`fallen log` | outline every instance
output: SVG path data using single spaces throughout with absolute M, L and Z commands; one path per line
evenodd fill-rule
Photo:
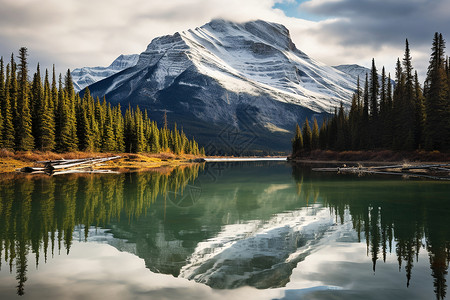
M 54 172 L 49 175 L 54 176 L 68 174 L 76 174 L 74 173 L 81 174 L 92 174 L 96 173 L 109 174 L 120 174 L 120 172 L 109 170 L 90 170 L 71 169 L 67 170 L 63 170 Z
M 431 179 L 436 180 L 450 180 L 450 168 L 445 168 L 446 166 L 450 166 L 450 164 L 433 164 L 431 165 L 419 165 L 415 166 L 395 165 L 386 166 L 368 167 L 347 167 L 347 166 L 331 168 L 313 168 L 312 171 L 327 172 L 347 173 L 358 174 L 371 174 L 392 175 L 396 175 L 408 177 L 423 178 Z
M 110 173 L 113 171 L 107 170 L 94 170 L 93 167 L 94 165 L 104 163 L 104 162 L 116 159 L 121 158 L 121 156 L 112 156 L 114 157 L 94 158 L 88 158 L 78 159 L 64 160 L 66 159 L 58 160 L 42 161 L 36 162 L 40 164 L 44 164 L 44 167 L 25 167 L 20 169 L 19 172 L 34 173 L 45 173 L 51 175 L 55 175 L 73 173 Z
M 62 169 L 69 169 L 77 166 L 86 165 L 95 165 L 95 164 L 104 162 L 120 158 L 120 156 L 113 156 L 115 157 L 99 158 L 91 158 L 80 160 L 73 162 L 61 164 L 58 164 L 46 163 L 45 168 L 46 170 L 51 171 Z

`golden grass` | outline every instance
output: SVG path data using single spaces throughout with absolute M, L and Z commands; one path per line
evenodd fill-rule
M 120 171 L 143 170 L 158 168 L 162 169 L 166 167 L 170 169 L 176 166 L 190 164 L 189 160 L 198 156 L 184 154 L 179 156 L 169 152 L 164 152 L 155 154 L 151 153 L 141 153 L 137 154 L 125 153 L 105 153 L 83 152 L 74 152 L 60 153 L 36 151 L 22 151 L 12 152 L 4 149 L 0 149 L 0 173 L 14 172 L 18 169 L 28 166 L 43 166 L 35 163 L 38 161 L 56 160 L 65 159 L 75 159 L 95 157 L 100 157 L 121 156 L 121 159 L 112 160 L 96 166 L 95 169 L 111 169 Z

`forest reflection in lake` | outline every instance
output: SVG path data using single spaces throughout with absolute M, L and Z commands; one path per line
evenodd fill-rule
M 335 249 L 344 242 L 356 249 L 358 244 L 365 243 L 370 266 L 366 264 L 360 266 L 357 272 L 378 273 L 380 264 L 390 265 L 389 254 L 395 255 L 399 272 L 396 276 L 407 290 L 433 288 L 436 299 L 445 299 L 447 289 L 446 277 L 450 258 L 450 231 L 447 224 L 450 219 L 450 187 L 448 183 L 375 177 L 338 176 L 312 173 L 308 166 L 291 166 L 285 163 L 273 162 L 253 163 L 209 163 L 162 173 L 157 172 L 51 177 L 22 177 L 4 178 L 0 185 L 0 250 L 1 273 L 10 272 L 15 273 L 18 295 L 24 294 L 29 264 L 38 266 L 63 250 L 69 255 L 75 234 L 82 228 L 81 239 L 88 239 L 94 227 L 104 229 L 117 240 L 122 240 L 126 243 L 110 243 L 120 250 L 132 253 L 143 259 L 147 268 L 156 273 L 170 274 L 206 284 L 216 289 L 233 289 L 250 285 L 259 289 L 283 288 L 287 297 L 292 291 L 285 288 L 296 284 L 297 278 L 304 277 L 301 273 L 322 250 L 325 245 Z M 328 272 L 321 275 L 323 284 L 349 290 L 349 285 L 337 284 L 349 269 L 338 273 Z M 428 257 L 431 282 L 413 282 L 415 269 L 424 265 L 424 257 Z M 328 290 L 311 291 L 315 298 L 326 297 Z M 342 298 L 348 298 L 344 291 L 333 291 L 334 295 L 342 294 Z M 351 232 L 342 226 L 351 223 Z M 400 289 L 386 280 L 385 285 Z M 35 262 L 28 261 L 32 252 Z M 355 279 L 354 285 L 362 285 Z

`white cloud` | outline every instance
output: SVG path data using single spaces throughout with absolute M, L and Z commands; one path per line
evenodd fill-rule
M 120 54 L 141 53 L 154 37 L 200 26 L 214 18 L 223 18 L 238 21 L 245 21 L 259 19 L 281 23 L 288 28 L 297 47 L 314 58 L 328 64 L 356 63 L 369 65 L 373 56 L 380 64 L 394 65 L 397 56 L 401 56 L 405 36 L 395 37 L 399 42 L 380 45 L 361 42 L 362 28 L 351 28 L 355 21 L 343 13 L 335 18 L 319 22 L 315 22 L 286 17 L 283 11 L 272 8 L 276 2 L 292 2 L 293 0 L 133 0 L 126 1 L 120 0 L 45 0 L 41 1 L 25 0 L 0 0 L 0 55 L 8 57 L 13 50 L 16 54 L 19 47 L 24 46 L 29 47 L 31 67 L 37 60 L 47 68 L 54 62 L 60 71 L 69 68 L 88 66 L 107 65 Z M 328 9 L 330 5 L 347 4 L 352 0 L 313 0 L 302 4 L 313 12 L 329 15 Z M 449 2 L 439 1 L 441 10 Z M 340 32 L 332 29 L 343 28 L 347 31 Z M 368 39 L 375 31 L 368 31 Z M 381 39 L 385 32 L 380 32 Z M 420 52 L 419 57 L 425 56 Z M 352 42 L 350 46 L 345 44 Z M 414 51 L 414 41 L 412 45 Z

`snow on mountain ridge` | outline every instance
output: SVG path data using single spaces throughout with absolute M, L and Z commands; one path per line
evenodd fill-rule
M 259 20 L 243 23 L 238 23 L 217 19 L 202 26 L 173 34 L 154 38 L 144 51 L 140 55 L 136 65 L 95 83 L 89 87 L 93 96 L 105 97 L 113 103 L 130 103 L 147 109 L 153 118 L 160 121 L 162 117 L 161 112 L 167 111 L 170 119 L 174 119 L 201 142 L 211 142 L 212 135 L 219 133 L 231 126 L 255 137 L 249 139 L 258 145 L 244 146 L 254 148 L 261 147 L 267 149 L 275 146 L 286 150 L 289 146 L 289 138 L 285 138 L 298 122 L 303 122 L 305 118 L 317 117 L 319 120 L 342 102 L 344 106 L 349 107 L 352 93 L 356 87 L 356 81 L 350 76 L 336 69 L 314 60 L 298 49 L 292 41 L 287 28 L 283 25 Z M 224 136 L 215 136 L 219 143 L 224 143 Z M 235 146 L 231 146 L 230 153 L 238 151 Z
M 266 22 L 261 20 L 243 23 L 238 23 L 217 19 L 200 27 L 156 38 L 150 43 L 145 51 L 140 55 L 136 70 L 151 65 L 157 65 L 159 70 L 151 78 L 157 83 L 152 88 L 152 94 L 170 85 L 174 79 L 190 67 L 194 67 L 200 73 L 215 78 L 223 87 L 232 92 L 243 92 L 255 95 L 267 93 L 278 101 L 307 106 L 318 112 L 329 111 L 330 99 L 336 106 L 341 100 L 348 105 L 355 86 L 354 80 L 333 68 L 312 59 L 296 48 L 290 37 L 288 28 L 280 24 Z M 117 83 L 107 89 L 106 93 L 113 91 L 120 83 Z M 121 78 L 121 82 L 125 81 L 129 78 Z
M 129 55 L 121 55 L 117 58 L 107 67 L 86 67 L 78 68 L 74 69 L 71 73 L 74 85 L 74 87 L 77 92 L 94 83 L 117 73 L 127 68 L 134 66 L 137 62 L 139 58 L 139 54 L 133 54 Z

